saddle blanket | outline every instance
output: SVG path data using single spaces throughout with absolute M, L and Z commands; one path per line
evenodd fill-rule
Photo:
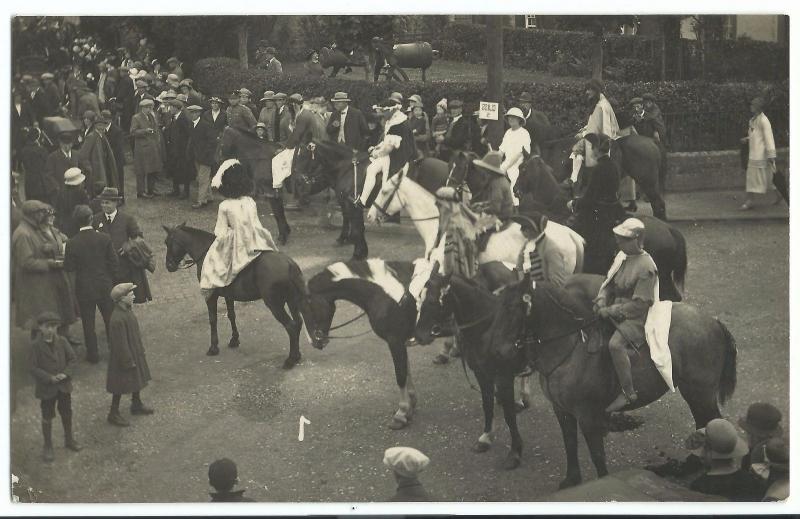
M 669 333 L 671 323 L 672 301 L 667 300 L 655 302 L 649 311 L 645 324 L 645 335 L 649 347 L 651 358 L 662 377 L 672 392 L 676 390 L 672 377 L 672 367 L 671 354 L 668 343 Z
M 272 160 L 273 188 L 278 188 L 282 187 L 283 183 L 291 174 L 295 149 L 285 149 L 277 154 Z

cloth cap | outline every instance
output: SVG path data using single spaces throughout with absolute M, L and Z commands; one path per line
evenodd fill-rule
M 34 199 L 24 201 L 20 207 L 24 215 L 28 216 L 32 216 L 40 212 L 45 211 L 49 211 L 50 207 L 49 205 L 45 203 Z
M 116 302 L 120 300 L 124 296 L 134 290 L 137 286 L 132 283 L 127 282 L 118 284 L 111 289 L 110 295 L 111 299 Z
M 288 97 L 289 101 L 299 104 L 303 102 L 303 97 L 301 94 L 297 93 L 293 93 Z
M 627 238 L 637 238 L 643 235 L 645 231 L 645 227 L 642 221 L 636 218 L 628 218 L 620 224 L 614 227 L 613 230 L 614 234 Z
M 100 115 L 103 117 L 110 120 L 112 119 L 112 115 L 111 111 L 107 109 L 102 109 Z
M 518 99 L 518 102 L 522 102 L 533 103 L 533 99 L 531 94 L 529 92 L 525 91 L 520 94 L 520 95 Z
M 643 103 L 643 99 L 640 97 L 635 97 L 630 100 L 630 105 L 641 104 Z
M 280 92 L 276 94 L 275 93 L 274 100 L 286 100 L 288 96 L 284 93 Z
M 102 191 L 96 198 L 98 200 L 117 201 L 123 199 L 119 195 L 118 189 L 114 187 L 105 187 Z
M 148 106 L 154 106 L 154 104 L 155 104 L 153 100 L 149 98 L 144 98 L 139 102 L 139 106 L 141 107 Z
M 344 92 L 336 92 L 331 99 L 332 102 L 350 102 L 352 101 L 349 97 L 348 93 Z
M 170 82 L 179 82 L 179 77 L 175 74 L 168 74 L 167 77 L 167 81 Z
M 73 167 L 66 170 L 64 174 L 64 185 L 80 185 L 85 180 L 85 176 L 78 167 Z
M 514 107 L 507 111 L 505 114 L 506 117 L 512 116 L 517 117 L 523 122 L 523 125 L 526 121 L 526 119 L 521 110 L 520 108 Z
M 778 436 L 782 434 L 782 427 L 780 423 L 782 419 L 782 414 L 777 408 L 768 403 L 757 402 L 749 406 L 745 417 L 740 417 L 738 423 L 742 429 L 751 434 L 759 436 Z
M 455 99 L 451 101 L 450 101 L 448 105 L 449 108 L 463 108 L 463 103 L 461 100 Z
M 271 90 L 267 90 L 263 93 L 263 97 L 259 100 L 262 101 L 269 101 L 273 100 L 275 93 L 275 92 Z
M 36 319 L 36 324 L 39 326 L 49 323 L 61 323 L 62 321 L 60 316 L 54 312 L 50 311 L 45 311 L 38 315 Z
M 473 162 L 475 165 L 483 168 L 498 174 L 504 175 L 505 174 L 500 168 L 503 161 L 503 153 L 495 150 L 487 152 L 483 159 L 474 159 Z
M 399 474 L 406 477 L 414 477 L 424 469 L 429 464 L 430 460 L 428 457 L 418 450 L 410 447 L 393 447 L 386 450 L 384 454 L 383 463 Z
M 137 87 L 146 88 L 148 85 L 146 81 L 139 79 L 140 80 L 136 80 L 135 85 Z
M 238 476 L 238 472 L 236 464 L 231 459 L 223 458 L 213 462 L 209 466 L 208 476 L 210 485 L 215 488 L 227 489 L 233 486 Z
M 733 425 L 725 419 L 715 419 L 710 421 L 704 429 L 701 429 L 695 432 L 704 435 L 705 441 L 703 446 L 691 451 L 702 458 L 706 453 L 713 459 L 738 459 L 744 456 L 748 451 L 747 443 L 738 435 Z

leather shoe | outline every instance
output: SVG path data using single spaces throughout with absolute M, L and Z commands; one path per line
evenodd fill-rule
M 107 419 L 108 423 L 113 425 L 122 427 L 126 427 L 131 424 L 118 413 L 113 413 L 113 412 L 108 415 Z
M 69 439 L 65 441 L 65 448 L 66 448 L 74 452 L 80 452 L 83 448 L 78 442 L 73 439 Z
M 636 401 L 638 397 L 635 392 L 634 392 L 629 395 L 623 392 L 621 392 L 612 403 L 606 408 L 606 412 L 610 413 L 619 411 Z
M 152 415 L 154 412 L 154 410 L 142 404 L 132 405 L 130 411 L 132 415 Z

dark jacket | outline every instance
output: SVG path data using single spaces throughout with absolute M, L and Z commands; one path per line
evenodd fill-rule
M 387 135 L 396 135 L 401 137 L 400 146 L 394 149 L 390 152 L 390 165 L 389 174 L 392 175 L 398 171 L 407 163 L 415 159 L 417 155 L 414 137 L 407 119 L 402 122 L 395 124 L 388 129 Z
M 212 127 L 208 120 L 200 117 L 196 125 L 192 126 L 187 150 L 187 159 L 209 167 L 214 164 L 214 160 L 216 148 L 216 136 Z
M 350 106 L 347 110 L 344 127 L 344 134 L 345 144 L 349 147 L 356 150 L 363 151 L 367 148 L 366 138 L 369 132 L 369 128 L 362 112 L 356 108 Z M 331 115 L 327 125 L 326 130 L 332 141 L 338 142 L 339 133 L 341 121 L 341 112 L 335 110 Z
M 215 147 L 218 143 L 221 135 L 223 131 L 227 125 L 227 115 L 225 109 L 221 109 L 215 121 L 213 118 L 211 110 L 205 111 L 201 117 L 207 121 L 211 124 L 215 139 L 216 142 Z
M 123 245 L 129 238 L 144 237 L 134 217 L 118 211 L 113 221 L 109 226 L 104 213 L 95 214 L 93 222 L 94 228 L 110 235 L 114 251 L 118 254 L 119 260 L 118 277 L 115 281 L 119 283 L 124 282 L 134 283 L 137 287 L 134 291 L 137 303 L 147 301 L 152 299 L 146 274 L 144 269 L 134 265 L 126 255 L 119 255 Z
M 495 173 L 487 172 L 483 172 L 487 175 L 491 175 L 488 181 L 482 189 L 475 193 L 470 201 L 470 206 L 476 210 L 482 210 L 482 211 L 495 216 L 502 220 L 508 219 L 513 214 L 513 201 L 510 182 L 506 177 Z
M 125 126 L 130 124 L 130 120 L 136 109 L 134 97 L 135 88 L 132 80 L 128 74 L 122 74 L 119 81 L 117 82 L 115 95 L 117 104 L 122 113 L 122 130 L 130 130 Z
M 305 108 L 296 115 L 294 130 L 293 130 L 286 141 L 285 146 L 289 150 L 301 145 L 306 145 L 312 141 L 312 127 L 314 114 Z
M 135 144 L 133 152 L 134 166 L 134 172 L 139 176 L 162 171 L 164 167 L 165 146 L 164 139 L 155 114 L 148 117 L 142 111 L 132 116 L 130 133 L 134 140 Z M 152 129 L 152 133 L 147 132 Z
M 125 134 L 120 127 L 113 123 L 112 122 L 106 133 L 106 137 L 111 147 L 116 162 L 117 172 L 121 179 L 123 178 L 125 161 Z M 125 186 L 119 185 L 120 189 L 121 189 Z
M 617 164 L 608 156 L 601 156 L 598 160 L 596 166 L 589 171 L 587 186 L 582 196 L 575 201 L 575 212 L 591 211 L 617 202 L 620 179 L 620 174 Z
M 444 138 L 443 145 L 452 150 L 470 151 L 477 150 L 480 146 L 480 130 L 473 116 L 463 115 L 454 123 L 452 123 Z
M 60 186 L 57 184 L 55 179 L 49 175 L 47 170 L 48 152 L 43 146 L 35 143 L 30 143 L 23 147 L 18 156 L 22 168 L 25 173 L 25 191 L 27 199 L 34 199 L 42 201 L 49 204 L 53 204 Z
M 126 394 L 141 391 L 151 379 L 149 368 L 146 359 L 138 321 L 132 311 L 118 304 L 114 308 L 109 323 L 109 353 L 106 388 L 109 393 L 116 394 Z
M 59 392 L 71 394 L 72 390 L 71 378 L 73 366 L 77 359 L 76 354 L 66 339 L 56 334 L 52 343 L 45 342 L 41 333 L 38 333 L 31 345 L 29 352 L 29 369 L 35 380 L 35 397 L 42 400 L 55 398 Z M 60 373 L 68 375 L 66 379 L 59 382 L 53 383 L 51 377 Z
M 39 124 L 41 128 L 43 124 L 43 118 L 52 116 L 52 115 L 47 97 L 43 89 L 38 88 L 34 93 L 31 99 L 31 105 L 36 120 Z
M 104 132 L 92 130 L 87 136 L 79 152 L 79 161 L 81 169 L 86 177 L 86 189 L 92 199 L 97 193 L 96 183 L 111 187 L 120 187 L 117 171 L 117 161 L 110 144 Z
M 691 490 L 705 494 L 721 496 L 736 502 L 745 502 L 760 501 L 764 492 L 764 482 L 753 473 L 739 469 L 734 473 L 723 475 L 711 475 L 705 474 L 693 481 L 690 485 Z
M 32 127 L 36 119 L 31 106 L 29 102 L 23 97 L 20 108 L 20 112 L 17 112 L 12 100 L 11 109 L 12 150 L 19 151 L 25 143 L 24 137 L 23 128 Z
M 84 184 L 76 186 L 65 185 L 58 195 L 54 206 L 56 213 L 55 225 L 67 236 L 71 238 L 77 234 L 79 230 L 79 225 L 74 221 L 73 216 L 74 208 L 78 205 L 89 205 L 90 203 Z
M 47 155 L 46 168 L 48 177 L 59 187 L 63 185 L 64 179 L 64 174 L 68 168 L 79 167 L 79 153 L 75 150 L 71 150 L 71 154 L 69 158 L 59 148 Z
M 66 246 L 64 264 L 64 271 L 76 272 L 75 285 L 76 299 L 81 302 L 102 301 L 109 299 L 119 265 L 117 255 L 113 248 L 111 240 L 107 234 L 98 232 L 92 229 L 84 229 L 67 241 Z
M 187 148 L 192 129 L 192 123 L 183 111 L 177 118 L 173 117 L 173 119 L 165 131 L 166 144 L 167 168 L 168 172 L 172 175 L 173 180 L 179 183 L 188 183 L 192 181 L 196 175 L 194 164 L 189 162 L 187 158 Z

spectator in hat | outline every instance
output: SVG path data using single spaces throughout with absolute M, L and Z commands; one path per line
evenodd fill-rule
M 694 432 L 686 439 L 686 447 L 694 454 L 701 458 L 706 469 L 705 473 L 689 484 L 692 490 L 706 494 L 722 496 L 732 501 L 759 501 L 763 494 L 763 485 L 753 473 L 740 469 L 741 459 L 747 452 L 747 443 L 737 434 L 733 425 L 725 419 L 715 419 L 708 422 L 707 426 Z
M 315 142 L 320 142 L 328 139 L 327 128 L 328 117 L 326 113 L 327 107 L 327 102 L 325 98 L 321 96 L 316 96 L 311 99 L 309 105 L 309 111 L 313 114 L 311 127 L 312 135 L 312 140 Z
M 121 128 L 125 131 L 129 131 L 132 117 L 136 109 L 136 102 L 134 98 L 135 87 L 133 81 L 130 76 L 128 68 L 119 67 L 119 80 L 116 85 L 116 89 L 114 94 L 116 110 L 120 115 L 120 122 Z
M 506 112 L 505 117 L 508 127 L 498 148 L 504 154 L 504 158 L 501 168 L 509 178 L 511 186 L 512 194 L 516 192 L 515 188 L 517 180 L 519 176 L 519 168 L 522 164 L 526 154 L 531 155 L 531 138 L 529 133 L 525 126 L 526 120 L 521 109 L 514 107 Z M 515 194 L 513 200 L 515 206 L 519 206 L 519 200 Z
M 89 87 L 84 81 L 75 86 L 75 94 L 77 98 L 77 107 L 78 113 L 84 113 L 88 110 L 94 111 L 96 114 L 100 114 L 100 105 L 98 97 Z
M 369 133 L 369 128 L 365 116 L 358 108 L 351 106 L 352 101 L 347 92 L 336 92 L 331 99 L 334 109 L 328 121 L 326 129 L 330 139 L 337 143 L 345 145 L 353 150 L 362 151 L 367 148 L 366 138 Z
M 520 108 L 525 119 L 525 128 L 530 135 L 532 146 L 536 153 L 540 153 L 540 143 L 556 138 L 552 133 L 552 127 L 547 115 L 540 111 L 533 109 L 533 96 L 528 92 L 522 92 L 517 100 L 517 105 Z
M 186 152 L 191 130 L 192 124 L 184 110 L 184 102 L 177 98 L 168 103 L 171 119 L 165 131 L 166 149 L 166 166 L 168 173 L 172 178 L 173 188 L 169 196 L 190 199 L 190 184 L 195 176 L 194 164 L 188 160 Z M 183 192 L 180 191 L 183 186 Z
M 97 84 L 97 94 L 101 107 L 110 109 L 109 101 L 114 95 L 114 91 L 116 87 L 116 80 L 110 72 L 112 68 L 106 59 L 105 59 L 99 63 L 99 74 Z
M 274 97 L 275 105 L 276 103 L 277 113 L 275 122 L 276 126 L 275 128 L 276 142 L 285 143 L 291 132 L 291 127 L 294 122 L 294 105 L 288 102 L 288 95 L 279 91 Z
M 177 93 L 180 89 L 180 83 L 181 79 L 175 74 L 168 74 L 166 77 L 166 81 L 168 88 Z
M 776 437 L 768 440 L 763 446 L 763 462 L 753 465 L 753 470 L 756 474 L 765 479 L 766 491 L 761 501 L 785 501 L 789 496 L 790 481 L 789 476 L 789 440 Z
M 144 266 L 137 265 L 129 255 L 123 253 L 125 245 L 132 240 L 143 239 L 143 234 L 134 217 L 119 210 L 118 205 L 120 199 L 117 188 L 106 187 L 97 197 L 103 211 L 94 215 L 93 220 L 93 225 L 96 230 L 106 233 L 110 236 L 114 250 L 118 254 L 119 262 L 117 281 L 122 282 L 129 282 L 136 285 L 135 296 L 135 303 L 144 303 L 153 299 L 152 297 Z
M 164 141 L 160 127 L 153 112 L 154 106 L 154 101 L 150 99 L 145 99 L 140 102 L 140 111 L 132 117 L 130 133 L 135 143 L 133 153 L 134 157 L 134 171 L 136 176 L 137 198 L 152 198 L 155 194 L 155 186 L 156 176 L 163 170 L 165 152 Z
M 85 188 L 85 177 L 77 166 L 67 170 L 64 174 L 64 185 L 58 194 L 54 207 L 56 211 L 56 226 L 69 238 L 75 236 L 79 230 L 79 223 L 74 220 L 73 213 L 76 206 L 89 204 L 89 198 Z
M 274 100 L 275 92 L 271 90 L 266 90 L 260 100 L 263 104 L 263 107 L 260 112 L 257 122 L 265 124 L 266 130 L 266 139 L 271 142 L 275 142 L 275 122 L 277 114 L 277 107 Z
M 307 146 L 313 139 L 314 114 L 304 106 L 303 99 L 300 94 L 294 93 L 289 98 L 289 111 L 294 113 L 294 122 L 289 136 L 284 144 L 285 149 L 277 154 L 272 160 L 272 186 L 276 193 L 273 199 L 277 199 L 284 182 L 290 177 L 295 154 L 295 149 L 299 146 Z M 285 244 L 288 237 L 288 228 L 286 232 L 280 232 L 277 242 L 281 245 Z M 298 205 L 301 205 L 300 193 L 294 192 Z
M 177 57 L 169 57 L 166 62 L 168 69 L 168 74 L 176 76 L 178 81 L 184 80 L 184 73 L 180 62 Z
M 97 118 L 97 113 L 92 110 L 86 110 L 82 115 L 81 122 L 82 120 L 83 129 L 82 133 L 78 139 L 79 144 L 82 144 L 87 136 L 92 132 L 93 128 L 94 122 Z
M 447 100 L 443 98 L 435 105 L 436 113 L 431 121 L 431 126 L 432 142 L 434 145 L 433 155 L 439 157 L 441 145 L 449 127 L 450 122 L 449 120 Z
M 208 475 L 209 483 L 217 492 L 211 494 L 211 502 L 252 502 L 255 500 L 243 496 L 245 489 L 233 490 L 235 486 L 239 483 L 237 466 L 231 459 L 223 458 L 215 461 L 209 465 Z
M 221 138 L 222 132 L 227 125 L 227 116 L 226 111 L 222 109 L 223 105 L 223 102 L 221 98 L 213 95 L 209 100 L 210 109 L 203 113 L 202 117 L 206 119 L 210 124 L 214 133 L 215 141 L 215 150 Z M 215 167 L 211 169 L 216 170 L 216 162 Z
M 267 141 L 267 126 L 265 123 L 259 122 L 256 125 L 255 132 L 257 137 L 261 140 Z
M 41 133 L 38 127 L 30 127 L 25 135 L 25 143 L 20 152 L 18 157 L 21 170 L 24 174 L 25 198 L 39 200 L 48 204 L 54 203 L 60 187 L 54 178 L 48 174 L 48 161 L 49 155 L 46 149 L 41 143 Z
M 59 115 L 61 110 L 61 96 L 58 87 L 54 81 L 55 77 L 53 73 L 49 72 L 45 72 L 41 76 L 42 91 L 47 108 L 47 112 L 52 116 Z
M 45 167 L 50 182 L 56 185 L 60 186 L 63 181 L 65 172 L 70 168 L 79 166 L 79 153 L 72 149 L 75 138 L 73 132 L 62 132 L 57 135 L 58 143 L 58 148 L 48 155 Z
M 454 151 L 473 151 L 480 148 L 480 130 L 474 118 L 463 114 L 463 102 L 457 98 L 448 102 L 448 108 L 450 112 L 450 123 L 445 135 L 434 139 L 440 145 L 440 159 L 449 162 Z
M 430 156 L 430 148 L 431 132 L 429 119 L 427 115 L 424 111 L 422 100 L 420 96 L 415 94 L 409 97 L 409 124 L 412 130 L 414 137 L 416 149 L 420 158 Z
M 144 405 L 140 396 L 141 390 L 145 388 L 151 379 L 150 371 L 146 358 L 138 321 L 132 310 L 136 285 L 128 282 L 118 284 L 109 292 L 114 305 L 109 323 L 109 355 L 106 388 L 112 395 L 112 403 L 107 419 L 110 424 L 123 427 L 131 424 L 120 414 L 119 407 L 123 394 L 132 394 L 130 411 L 132 415 L 151 415 L 155 410 Z
M 29 101 L 23 94 L 22 89 L 16 87 L 12 93 L 11 127 L 12 153 L 18 154 L 26 143 L 26 129 L 34 126 L 38 126 L 34 113 Z M 15 155 L 15 162 L 18 160 Z
M 389 99 L 391 99 L 395 100 L 398 104 L 402 105 L 404 101 L 402 93 L 398 92 L 393 92 L 389 95 Z
M 29 369 L 35 381 L 35 397 L 40 400 L 44 445 L 42 457 L 45 462 L 51 462 L 55 459 L 52 441 L 52 421 L 57 407 L 61 419 L 65 438 L 65 448 L 78 453 L 82 448 L 75 439 L 73 434 L 71 397 L 72 387 L 72 367 L 77 358 L 68 341 L 58 335 L 57 330 L 62 324 L 60 316 L 54 312 L 44 311 L 37 315 L 32 332 L 32 341 L 29 356 Z
M 27 88 L 29 92 L 31 106 L 35 115 L 36 120 L 39 126 L 41 126 L 45 117 L 49 117 L 55 114 L 51 113 L 51 108 L 48 104 L 48 101 L 42 89 L 39 80 L 32 78 L 27 84 Z
M 502 168 L 503 164 L 503 154 L 499 151 L 490 151 L 481 159 L 474 159 L 473 163 L 482 174 L 476 176 L 476 181 L 480 187 L 478 188 L 470 201 L 470 207 L 475 211 L 490 214 L 504 221 L 508 220 L 513 212 L 513 202 L 510 181 Z
M 239 91 L 234 91 L 229 94 L 228 99 L 229 106 L 227 107 L 226 114 L 228 125 L 239 130 L 250 132 L 253 131 L 257 122 L 250 108 L 241 104 L 241 95 Z
M 320 58 L 319 53 L 315 50 L 311 50 L 306 55 L 303 65 L 304 72 L 307 77 L 316 78 L 324 77 L 325 72 L 320 63 Z
M 81 170 L 86 176 L 88 193 L 91 199 L 97 194 L 97 186 L 101 184 L 107 186 L 119 188 L 119 181 L 117 171 L 117 162 L 110 144 L 106 136 L 106 131 L 109 121 L 99 116 L 93 123 L 93 130 L 87 135 L 79 152 L 79 163 Z
M 211 169 L 214 164 L 214 156 L 216 149 L 216 140 L 214 131 L 209 122 L 201 117 L 204 108 L 198 105 L 191 105 L 186 109 L 192 125 L 187 148 L 187 159 L 192 162 L 197 173 L 197 181 L 198 187 L 197 198 L 192 208 L 198 209 L 204 207 L 212 201 L 211 192 Z
M 191 79 L 183 79 L 179 84 L 179 86 L 181 93 L 187 96 L 187 105 L 203 105 L 205 101 L 204 97 L 199 92 L 194 89 L 193 82 Z
M 435 501 L 419 482 L 418 475 L 429 465 L 430 459 L 417 449 L 406 447 L 391 447 L 384 452 L 383 464 L 392 469 L 397 485 L 396 494 L 388 501 L 397 502 L 408 502 Z
M 31 321 L 44 311 L 54 312 L 60 317 L 61 323 L 59 333 L 67 338 L 69 324 L 76 322 L 75 303 L 69 282 L 63 270 L 63 262 L 62 235 L 53 227 L 54 211 L 49 205 L 37 200 L 27 200 L 21 204 L 23 219 L 13 233 L 11 240 L 11 260 L 14 294 L 11 300 L 15 303 L 16 315 L 16 326 L 28 329 Z
M 137 79 L 139 80 L 135 80 L 135 87 L 134 102 L 138 110 L 140 106 L 141 101 L 147 98 L 152 98 L 148 90 L 148 86 L 147 82 L 141 79 Z
M 93 217 L 91 208 L 87 205 L 77 205 L 70 217 L 78 228 L 78 232 L 66 242 L 64 264 L 64 271 L 75 273 L 75 292 L 79 307 L 87 353 L 86 360 L 93 364 L 99 361 L 95 324 L 96 310 L 99 309 L 108 335 L 112 307 L 112 303 L 109 295 L 118 271 L 118 258 L 109 236 L 105 233 L 98 232 L 92 227 Z
M 764 446 L 769 439 L 783 436 L 783 429 L 781 425 L 782 414 L 776 407 L 768 403 L 759 402 L 750 405 L 745 416 L 739 418 L 738 424 L 745 431 L 749 450 L 748 455 L 742 459 L 742 468 L 746 470 L 753 464 L 763 462 Z
M 276 49 L 271 46 L 264 48 L 263 55 L 263 60 L 259 65 L 259 67 L 265 70 L 269 76 L 276 78 L 281 77 L 283 74 L 282 64 L 276 57 Z
M 240 104 L 248 108 L 253 116 L 258 112 L 257 108 L 252 101 L 252 92 L 248 89 L 243 87 L 239 90 L 240 96 Z
M 100 112 L 100 116 L 108 122 L 106 126 L 106 136 L 108 140 L 115 158 L 120 194 L 124 197 L 124 191 L 125 182 L 124 177 L 125 155 L 125 147 L 126 135 L 118 125 L 114 121 L 110 110 L 105 109 Z

